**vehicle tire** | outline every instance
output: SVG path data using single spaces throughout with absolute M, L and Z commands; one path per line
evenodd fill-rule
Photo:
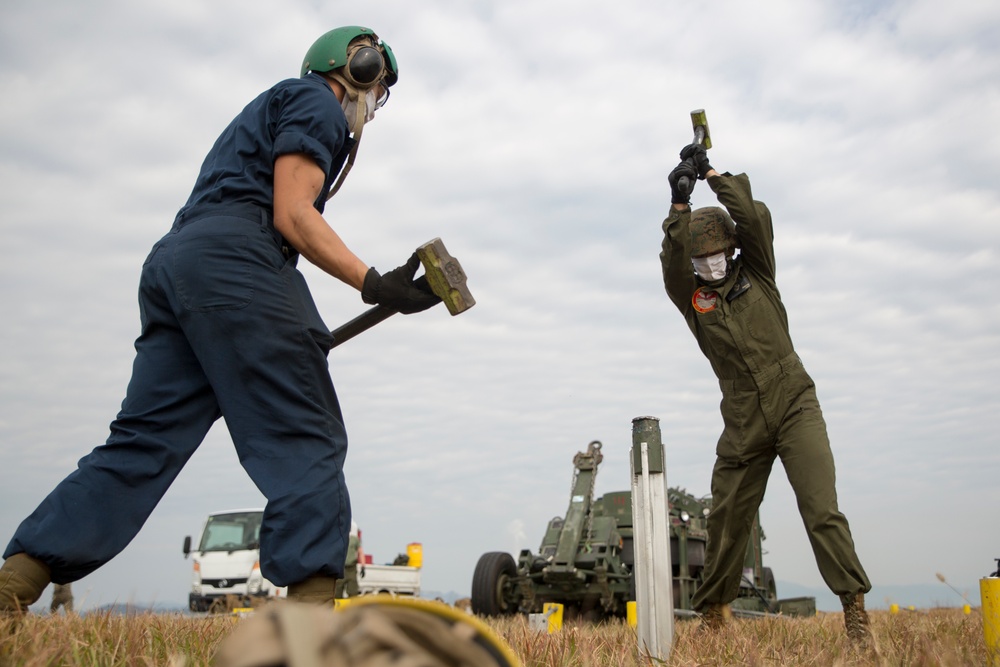
M 770 602 L 776 602 L 778 598 L 775 579 L 772 570 L 768 567 L 764 567 L 762 573 L 764 593 Z
M 518 611 L 518 596 L 516 588 L 517 569 L 513 558 L 506 552 L 488 552 L 481 556 L 474 571 L 471 596 L 471 606 L 474 614 L 486 616 L 498 616 L 511 615 Z

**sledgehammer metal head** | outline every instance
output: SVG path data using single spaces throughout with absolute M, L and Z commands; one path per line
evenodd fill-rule
M 417 253 L 423 265 L 428 283 L 435 294 L 442 299 L 452 316 L 464 312 L 476 304 L 475 300 L 468 289 L 466 275 L 457 259 L 450 255 L 439 237 L 418 247 Z
M 701 143 L 706 149 L 710 149 L 712 145 L 706 114 L 704 109 L 698 109 L 691 112 L 691 119 L 694 132 L 694 143 Z
M 476 302 L 466 286 L 466 275 L 458 261 L 448 253 L 439 237 L 420 246 L 416 251 L 424 269 L 424 274 L 431 289 L 445 304 L 453 316 L 470 309 Z M 331 332 L 333 339 L 332 347 L 335 347 L 394 315 L 396 311 L 381 305 L 377 305 Z
M 705 149 L 709 149 L 712 145 L 706 114 L 704 109 L 698 109 L 690 112 L 694 135 L 692 143 L 703 145 Z M 683 175 L 678 181 L 678 188 L 682 193 L 691 194 L 695 185 L 694 181 Z

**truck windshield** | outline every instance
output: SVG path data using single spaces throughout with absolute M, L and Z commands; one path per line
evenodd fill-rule
M 259 547 L 259 535 L 262 512 L 241 512 L 213 515 L 208 518 L 202 537 L 199 551 L 230 551 L 250 549 L 255 549 Z

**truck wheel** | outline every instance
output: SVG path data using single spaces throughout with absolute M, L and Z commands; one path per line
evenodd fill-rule
M 776 602 L 778 598 L 776 590 L 776 584 L 772 569 L 764 566 L 762 574 L 764 592 L 768 600 L 772 602 Z
M 513 558 L 506 552 L 489 552 L 480 557 L 474 572 L 471 596 L 471 606 L 474 614 L 488 616 L 501 616 L 514 614 L 518 610 L 519 600 L 516 581 L 517 571 Z

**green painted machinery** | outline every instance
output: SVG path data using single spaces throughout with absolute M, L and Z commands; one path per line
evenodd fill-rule
M 598 619 L 610 616 L 625 616 L 628 601 L 635 600 L 633 531 L 631 495 L 629 491 L 608 492 L 594 499 L 594 488 L 598 466 L 602 462 L 601 442 L 593 441 L 573 458 L 574 472 L 569 505 L 564 516 L 550 519 L 537 554 L 523 549 L 516 562 L 508 552 L 489 552 L 481 555 L 473 575 L 471 601 L 473 613 L 488 616 L 541 612 L 545 603 L 561 603 L 568 618 Z M 711 506 L 711 497 L 698 498 L 679 488 L 668 489 L 674 610 L 678 616 L 692 616 L 691 598 L 702 577 L 707 539 L 706 522 Z M 778 602 L 773 573 L 762 565 L 764 533 L 756 519 L 744 566 L 744 580 L 738 597 L 732 605 L 735 614 L 784 613 L 788 615 L 815 615 L 815 601 L 811 598 Z

